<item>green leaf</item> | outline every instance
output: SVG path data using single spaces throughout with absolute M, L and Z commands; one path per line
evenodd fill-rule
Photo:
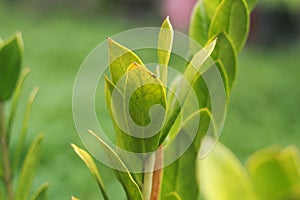
M 213 53 L 212 54 L 212 58 L 216 61 L 218 60 L 224 68 L 224 72 L 225 72 L 228 79 L 229 88 L 226 88 L 228 92 L 231 89 L 235 79 L 236 74 L 236 70 L 237 62 L 236 64 L 237 56 L 233 46 L 227 34 L 223 32 L 221 32 L 217 37 L 217 41 L 216 46 Z
M 23 88 L 24 82 L 30 71 L 30 69 L 29 68 L 25 68 L 22 72 L 19 79 L 18 80 L 15 91 L 14 92 L 12 99 L 12 103 L 10 113 L 7 129 L 8 136 L 10 136 L 11 135 L 12 125 L 14 121 L 16 114 L 16 112 L 20 98 L 21 92 Z
M 224 0 L 220 5 L 217 10 L 212 20 L 209 30 L 208 34 L 209 38 L 212 38 L 224 31 L 229 37 L 232 41 L 234 48 L 237 52 L 240 52 L 245 43 L 248 34 L 250 21 L 249 18 L 249 12 L 246 4 L 244 0 Z
M 23 120 L 21 131 L 21 133 L 19 137 L 18 143 L 15 151 L 13 163 L 13 169 L 16 170 L 17 170 L 21 156 L 21 155 L 26 137 L 27 135 L 29 121 L 32 105 L 34 101 L 39 89 L 36 86 L 31 92 L 27 101 L 27 103 L 24 115 Z
M 256 152 L 248 158 L 247 162 L 247 166 L 255 187 L 255 189 L 260 199 L 287 199 L 295 194 L 294 188 L 299 187 L 300 181 L 300 164 L 299 153 L 295 147 L 289 147 L 282 150 L 281 148 L 273 146 L 273 147 L 266 148 Z M 300 199 L 299 192 L 296 199 Z
M 172 192 L 168 194 L 162 199 L 165 200 L 181 200 L 180 196 L 175 192 Z
M 210 38 L 208 38 L 208 33 L 212 18 L 215 13 L 216 10 L 220 3 L 220 0 L 200 0 L 202 1 L 198 1 L 194 7 L 191 17 L 190 27 L 189 32 L 189 36 L 192 38 L 202 46 L 206 46 L 205 45 Z M 198 48 L 193 46 L 193 43 L 191 43 L 191 49 L 192 53 L 194 53 L 199 50 Z
M 115 133 L 116 141 L 116 145 L 121 148 L 130 151 L 131 149 L 135 147 L 132 145 L 132 140 L 134 140 L 134 138 L 128 134 L 127 134 L 121 130 L 116 122 L 116 121 L 120 121 L 123 119 L 124 115 L 123 108 L 124 96 L 120 90 L 105 76 L 105 88 L 106 102 L 109 113 L 111 118 L 113 122 Z M 117 101 L 112 100 L 112 97 L 111 97 L 114 92 L 115 98 L 120 99 Z M 138 149 L 134 149 L 134 151 L 138 152 Z M 113 112 L 117 113 L 114 117 Z M 115 109 L 114 111 L 111 109 Z
M 193 140 L 193 142 L 180 158 L 164 169 L 162 189 L 162 197 L 164 197 L 171 192 L 176 191 L 182 200 L 197 199 L 199 194 L 199 190 L 198 183 L 196 177 L 196 160 L 198 159 L 198 155 L 202 139 L 204 136 L 208 128 L 210 123 L 211 115 L 208 109 L 201 109 L 192 115 L 184 122 L 182 127 L 180 131 L 177 135 L 177 141 L 173 140 L 179 144 L 176 143 L 177 149 L 174 150 L 177 151 L 181 149 L 183 144 L 187 144 L 190 137 L 191 131 L 190 131 L 195 125 L 195 120 L 199 120 L 198 118 L 200 114 L 200 118 L 198 130 L 196 137 Z
M 211 153 L 205 158 L 201 160 L 198 160 L 198 178 L 199 178 L 202 195 L 207 199 L 212 200 L 238 200 L 242 198 L 244 200 L 253 200 L 257 199 L 255 195 L 249 178 L 245 170 L 239 161 L 233 153 L 228 149 L 220 143 L 217 144 Z
M 109 199 L 104 186 L 103 181 L 101 177 L 97 167 L 92 157 L 84 150 L 80 148 L 73 144 L 71 144 L 72 147 L 76 153 L 82 160 L 86 165 L 91 173 L 95 178 L 97 182 L 99 189 L 100 189 L 104 199 L 107 200 Z
M 138 185 L 133 178 L 125 165 L 121 159 L 115 151 L 93 132 L 89 129 L 89 133 L 93 135 L 101 145 L 105 151 L 111 162 L 114 166 L 118 166 L 119 169 L 122 169 L 122 171 L 114 170 L 116 176 L 123 186 L 124 189 L 128 198 L 129 199 L 142 200 L 142 194 Z
M 121 45 L 109 38 L 108 37 L 109 57 L 109 64 L 112 81 L 115 85 L 119 80 L 120 78 L 126 74 L 127 70 L 127 69 L 132 63 L 136 63 L 143 66 L 143 64 L 139 57 L 137 55 L 127 48 Z
M 179 101 L 184 102 L 188 95 L 190 91 L 190 85 L 193 85 L 196 80 L 198 79 L 201 74 L 205 72 L 205 71 L 209 68 L 205 67 L 210 65 L 203 65 L 209 58 L 214 49 L 216 44 L 216 40 L 213 40 L 213 41 L 206 45 L 203 49 L 196 53 L 187 67 L 184 73 L 184 76 L 186 81 L 182 80 L 177 80 L 179 81 L 178 85 L 181 88 L 177 88 L 177 93 L 178 101 L 174 101 L 176 102 L 168 109 L 167 118 L 165 125 L 162 130 L 162 136 L 160 140 L 160 144 L 162 144 L 167 136 L 169 132 L 174 124 L 181 111 L 181 107 Z
M 167 83 L 167 67 L 169 63 L 171 53 L 172 49 L 174 33 L 173 28 L 169 20 L 169 17 L 167 17 L 163 23 L 160 30 L 158 38 L 158 62 L 160 71 L 159 76 L 160 79 L 164 85 Z
M 258 0 L 246 0 L 248 7 L 249 11 L 252 11 L 254 9 L 258 2 Z
M 227 75 L 225 67 L 220 60 L 216 60 L 215 63 L 216 67 L 217 66 L 223 81 L 224 86 L 226 91 L 227 97 L 228 98 L 230 94 L 230 86 L 228 74 Z M 209 94 L 210 93 L 204 94 L 209 96 L 207 97 L 210 98 L 209 95 Z
M 31 188 L 35 172 L 39 161 L 41 149 L 41 143 L 45 135 L 41 134 L 34 139 L 34 140 L 30 146 L 30 147 L 27 153 L 23 164 L 20 173 L 15 196 L 16 200 L 22 200 L 27 199 L 28 196 Z
M 46 183 L 42 185 L 35 191 L 30 199 L 31 200 L 46 200 L 47 192 L 49 188 L 49 183 Z
M 208 18 L 209 22 L 210 24 L 211 22 L 211 21 L 216 12 L 217 9 L 222 1 L 223 0 L 203 0 L 206 14 Z
M 23 48 L 24 50 L 23 43 L 21 33 L 18 32 L 13 36 L 0 44 L 0 101 L 4 101 L 8 100 L 11 96 L 14 90 L 16 83 L 18 79 L 21 67 L 23 55 Z
M 125 86 L 125 104 L 129 104 L 127 109 L 129 109 L 129 114 L 125 112 L 125 119 L 127 123 L 128 129 L 130 134 L 135 134 L 134 136 L 141 138 L 137 143 L 132 144 L 140 147 L 140 152 L 151 152 L 157 149 L 160 137 L 159 133 L 163 124 L 164 119 L 164 115 L 166 107 L 166 97 L 165 90 L 160 80 L 156 78 L 153 74 L 144 67 L 140 66 L 132 66 L 129 70 L 127 74 Z
M 125 116 L 124 111 L 124 104 L 125 100 L 124 96 L 118 88 L 106 77 L 105 78 L 105 87 L 106 99 L 107 107 L 111 117 L 113 124 L 115 132 L 116 144 L 118 147 L 127 151 L 134 152 L 140 152 L 141 150 L 141 145 L 138 143 L 141 143 L 141 139 L 139 138 L 134 137 L 129 134 L 128 134 L 121 129 L 120 128 L 116 121 L 125 123 L 124 116 Z M 136 173 L 132 174 L 132 175 L 135 180 L 141 189 L 143 182 L 143 174 Z M 114 98 L 113 101 L 111 97 L 114 92 Z M 112 115 L 114 111 L 115 115 Z M 134 144 L 139 144 L 137 145 L 132 145 Z

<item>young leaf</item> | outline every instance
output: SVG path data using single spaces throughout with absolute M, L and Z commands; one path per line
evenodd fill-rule
M 35 191 L 30 199 L 31 200 L 46 200 L 47 192 L 49 187 L 49 183 L 46 183 L 42 185 Z
M 198 1 L 194 7 L 191 17 L 190 27 L 189 32 L 189 36 L 192 38 L 202 46 L 206 46 L 205 45 L 210 38 L 208 37 L 208 33 L 211 22 L 212 19 L 221 1 L 222 0 L 200 0 L 202 1 Z M 199 50 L 196 45 L 195 47 L 193 42 L 190 42 L 190 47 L 192 54 L 196 53 Z
M 106 77 L 105 78 L 105 87 L 106 99 L 107 107 L 111 117 L 113 124 L 115 132 L 116 144 L 118 147 L 127 151 L 136 152 L 140 152 L 141 150 L 141 145 L 132 145 L 141 143 L 141 139 L 132 136 L 123 131 L 119 126 L 116 121 L 125 123 L 124 116 L 125 116 L 124 111 L 124 104 L 125 100 L 124 96 L 118 88 Z M 134 179 L 137 183 L 140 188 L 142 188 L 143 182 L 143 174 L 136 173 L 132 174 L 132 175 Z M 114 99 L 110 98 L 114 92 Z M 112 114 L 115 113 L 115 115 Z
M 188 118 L 184 123 L 180 131 L 176 137 L 180 137 L 180 141 L 178 145 L 177 145 L 179 150 L 182 144 L 190 137 L 190 128 L 195 125 L 195 120 L 198 120 L 200 114 L 200 120 L 197 134 L 192 143 L 184 154 L 180 158 L 164 169 L 162 189 L 162 197 L 164 197 L 171 192 L 176 191 L 182 200 L 197 199 L 199 194 L 199 189 L 196 177 L 196 161 L 198 157 L 201 141 L 209 126 L 211 118 L 210 112 L 206 109 L 201 109 Z M 175 152 L 178 149 L 174 149 Z
M 293 196 L 295 187 L 299 187 L 300 181 L 300 173 L 299 169 L 300 165 L 299 152 L 295 149 L 297 148 L 289 147 L 283 150 L 281 148 L 273 146 L 273 147 L 266 148 L 258 151 L 249 157 L 247 161 L 247 167 L 252 179 L 255 189 L 260 199 L 288 199 L 289 196 Z M 294 199 L 299 199 L 300 197 L 299 195 Z
M 72 195 L 72 199 L 70 200 L 79 200 L 79 199 L 73 196 Z
M 186 81 L 183 81 L 178 84 L 179 88 L 177 88 L 178 93 L 177 96 L 179 100 L 180 101 L 184 102 L 190 91 L 190 85 L 193 85 L 195 81 L 199 78 L 199 76 L 207 70 L 208 69 L 204 66 L 203 68 L 203 65 L 207 60 L 210 56 L 214 49 L 216 44 L 216 40 L 214 40 L 207 45 L 203 48 L 203 49 L 196 53 L 187 67 L 184 73 L 184 78 L 185 76 Z M 164 141 L 175 122 L 180 113 L 181 109 L 181 107 L 178 101 L 176 101 L 174 105 L 168 109 L 167 118 L 167 120 L 162 130 L 162 134 L 160 141 L 161 145 Z
M 160 81 L 149 71 L 144 67 L 139 66 L 135 66 L 130 68 L 127 74 L 125 86 L 125 104 L 129 103 L 128 108 L 124 108 L 129 110 L 129 114 L 125 112 L 125 119 L 127 123 L 129 133 L 136 137 L 141 138 L 137 143 L 133 144 L 140 147 L 140 152 L 151 152 L 156 150 L 158 146 L 160 136 L 159 132 L 163 123 L 164 119 L 164 115 L 166 107 L 166 97 L 165 90 Z
M 108 38 L 109 56 L 109 62 L 110 72 L 112 80 L 113 83 L 116 84 L 120 78 L 126 74 L 127 70 L 127 69 L 132 63 L 136 63 L 143 66 L 143 64 L 139 57 L 134 53 L 130 50 L 114 41 L 112 39 Z
M 249 18 L 249 12 L 246 5 L 245 0 L 224 0 L 220 5 L 216 11 L 211 23 L 208 34 L 209 38 L 213 38 L 219 34 L 223 31 L 228 34 L 231 39 L 233 43 L 234 49 L 238 52 L 240 52 L 246 40 L 248 34 L 250 21 Z
M 18 79 L 21 67 L 23 55 L 23 42 L 22 38 L 21 33 L 18 32 L 13 36 L 0 44 L 0 101 L 4 101 L 8 100 L 11 96 L 14 90 L 16 83 Z
M 128 134 L 123 132 L 120 128 L 116 122 L 117 121 L 119 122 L 124 119 L 123 104 L 124 100 L 124 96 L 120 90 L 106 77 L 105 78 L 105 91 L 107 108 L 109 112 L 111 118 L 113 122 L 115 133 L 117 147 L 130 151 L 138 152 L 138 149 L 132 149 L 136 146 L 132 145 L 134 138 Z M 117 100 L 112 99 L 112 95 L 114 93 L 115 97 Z M 114 112 L 117 115 L 113 115 Z M 114 111 L 112 110 L 115 109 Z
M 31 112 L 32 105 L 37 94 L 39 89 L 36 86 L 31 92 L 27 101 L 26 109 L 24 114 L 22 127 L 18 142 L 14 156 L 13 165 L 13 169 L 15 169 L 16 170 L 19 164 L 23 147 L 27 134 L 28 127 L 30 114 Z
M 203 0 L 204 5 L 205 9 L 205 12 L 208 18 L 209 22 L 210 24 L 213 17 L 214 16 L 217 9 L 222 1 L 223 0 Z
M 104 199 L 107 200 L 109 199 L 107 194 L 101 177 L 97 167 L 95 163 L 94 162 L 93 158 L 84 150 L 80 148 L 73 144 L 71 144 L 72 147 L 76 153 L 82 160 L 85 163 L 89 170 L 95 178 L 97 182 L 99 189 L 100 189 Z
M 20 173 L 15 196 L 16 200 L 22 200 L 27 199 L 27 198 L 29 194 L 30 190 L 36 170 L 36 168 L 38 164 L 41 150 L 41 143 L 44 136 L 43 134 L 39 134 L 32 143 L 27 153 L 23 164 Z
M 190 27 L 189 32 L 189 36 L 192 38 L 202 46 L 204 46 L 208 40 L 208 31 L 210 23 L 210 21 L 207 15 L 207 13 L 204 4 L 205 1 L 198 1 L 194 7 L 191 17 Z M 191 49 L 193 54 L 200 49 L 195 48 L 197 47 L 192 46 L 192 42 L 191 45 Z
M 231 151 L 218 142 L 214 149 L 207 157 L 202 160 L 198 160 L 198 178 L 199 178 L 202 195 L 207 199 L 212 200 L 226 200 L 230 199 L 233 200 L 242 198 L 246 200 L 256 200 L 257 198 L 254 193 L 250 180 L 245 170 L 239 161 Z
M 128 198 L 128 199 L 143 200 L 141 191 L 139 187 L 133 178 L 125 165 L 116 152 L 109 146 L 99 137 L 93 132 L 89 129 L 89 133 L 95 137 L 100 144 L 102 148 L 103 148 L 110 160 L 115 166 L 119 166 L 120 167 L 118 168 L 123 170 L 121 171 L 114 170 L 116 176 L 123 186 L 125 191 Z
M 165 21 L 163 23 L 161 27 L 158 38 L 158 63 L 160 67 L 159 68 L 159 77 L 163 84 L 165 85 L 167 82 L 167 67 L 169 63 L 171 53 L 172 49 L 174 33 L 173 28 L 170 22 L 169 17 L 167 17 Z
M 16 113 L 16 112 L 20 98 L 20 95 L 23 88 L 24 82 L 26 78 L 30 71 L 30 69 L 29 68 L 25 68 L 22 72 L 19 79 L 18 80 L 14 94 L 12 98 L 12 102 L 11 109 L 10 113 L 9 118 L 7 129 L 8 136 L 10 136 L 11 135 L 12 125 L 14 121 Z

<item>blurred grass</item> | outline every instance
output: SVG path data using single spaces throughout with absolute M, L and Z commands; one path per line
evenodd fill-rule
M 40 86 L 40 92 L 33 108 L 29 132 L 29 139 L 40 132 L 45 132 L 46 136 L 44 143 L 42 161 L 35 184 L 36 185 L 49 179 L 51 185 L 49 199 L 69 199 L 73 195 L 86 199 L 97 199 L 100 193 L 95 182 L 82 162 L 71 149 L 70 143 L 81 144 L 75 129 L 72 117 L 72 89 L 77 70 L 85 57 L 98 43 L 107 37 L 129 28 L 142 26 L 135 22 L 131 24 L 127 21 L 106 16 L 100 16 L 93 18 L 89 18 L 61 13 L 54 15 L 43 16 L 31 14 L 31 11 L 4 7 L 0 6 L 0 35 L 6 37 L 17 30 L 22 30 L 25 42 L 25 66 L 30 66 L 32 72 L 27 80 L 23 97 L 35 85 Z M 227 119 L 221 138 L 222 142 L 230 148 L 243 160 L 251 153 L 259 148 L 273 144 L 295 144 L 300 148 L 300 131 L 299 114 L 300 90 L 299 83 L 300 65 L 299 48 L 295 44 L 294 47 L 282 49 L 263 49 L 255 47 L 247 47 L 240 57 L 238 77 L 234 87 Z M 109 193 L 115 199 L 122 199 L 121 186 L 112 178 L 112 172 L 101 165 L 101 172 L 108 187 Z M 161 22 L 156 22 L 151 25 L 157 25 Z M 18 126 L 13 131 L 18 132 Z M 20 115 L 17 120 L 21 120 Z M 149 24 L 141 24 L 145 26 Z

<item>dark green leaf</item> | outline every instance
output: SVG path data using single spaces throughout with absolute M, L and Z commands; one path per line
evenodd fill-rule
M 1 43 L 0 44 L 0 101 L 4 101 L 8 100 L 11 96 L 14 90 L 16 83 L 18 79 L 21 67 L 23 55 L 23 42 L 22 38 L 21 33 L 18 33 L 13 36 L 7 40 Z
M 222 32 L 217 36 L 217 43 L 213 53 L 212 52 L 212 57 L 215 61 L 219 61 L 224 68 L 224 72 L 225 72 L 228 79 L 229 88 L 226 88 L 228 92 L 231 89 L 235 79 L 236 73 L 236 68 L 237 62 L 236 64 L 237 57 L 235 51 L 229 38 L 226 33 Z M 220 66 L 217 65 L 220 70 Z
M 177 148 L 174 151 L 182 149 L 182 144 L 186 144 L 186 140 L 192 139 L 190 134 L 190 130 L 195 124 L 195 120 L 199 120 L 198 118 L 200 114 L 200 120 L 197 134 L 192 143 L 184 154 L 180 158 L 170 165 L 164 169 L 162 191 L 162 197 L 164 197 L 175 190 L 183 200 L 197 199 L 199 194 L 199 188 L 198 183 L 196 177 L 196 162 L 198 158 L 198 155 L 202 138 L 206 132 L 210 123 L 211 115 L 207 109 L 202 109 L 195 113 L 191 116 L 184 122 L 182 127 L 180 131 L 177 135 L 177 139 L 180 138 L 176 144 Z

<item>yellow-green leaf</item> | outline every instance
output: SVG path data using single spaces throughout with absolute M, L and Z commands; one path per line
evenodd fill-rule
M 23 200 L 28 198 L 32 184 L 35 172 L 39 161 L 41 149 L 41 143 L 45 135 L 41 134 L 34 139 L 34 140 L 30 146 L 30 147 L 27 153 L 23 164 L 20 173 L 16 191 L 15 196 L 16 200 Z
M 249 12 L 246 5 L 245 0 L 223 0 L 216 11 L 215 15 L 212 19 L 208 34 L 209 38 L 213 38 L 219 34 L 223 31 L 227 34 L 232 41 L 234 48 L 236 52 L 240 52 L 245 43 L 246 39 L 248 35 L 250 21 L 249 18 Z
M 128 170 L 126 166 L 116 152 L 109 146 L 99 137 L 95 133 L 90 130 L 89 129 L 89 133 L 91 133 L 97 140 L 98 141 L 110 160 L 113 165 L 118 167 L 121 171 L 115 170 L 114 171 L 116 175 L 116 176 L 123 186 L 124 189 L 129 200 L 130 199 L 139 200 L 143 200 L 141 191 L 139 187 Z
M 22 34 L 18 32 L 10 38 L 1 43 L 0 44 L 0 101 L 4 101 L 8 100 L 11 96 L 14 90 L 16 83 L 18 79 L 21 67 L 23 56 L 24 47 L 23 46 L 23 40 L 21 35 Z
M 176 102 L 168 109 L 167 118 L 166 122 L 162 130 L 162 136 L 160 140 L 161 145 L 164 141 L 179 115 L 182 108 L 179 102 L 180 101 L 184 102 L 189 93 L 191 88 L 190 85 L 193 85 L 195 81 L 199 78 L 199 76 L 203 73 L 209 68 L 205 67 L 210 65 L 203 65 L 210 57 L 214 49 L 216 44 L 216 40 L 213 40 L 213 41 L 206 45 L 205 47 L 195 54 L 191 61 L 187 67 L 184 73 L 185 80 L 183 79 L 177 81 L 179 81 L 177 91 L 178 91 L 176 95 L 177 95 L 179 101 L 174 101 Z
M 49 183 L 45 183 L 42 185 L 35 191 L 30 199 L 31 200 L 46 200 L 47 192 L 49 188 Z
M 25 112 L 23 118 L 22 126 L 20 135 L 17 137 L 19 137 L 16 149 L 14 153 L 13 166 L 12 166 L 14 170 L 17 170 L 19 164 L 20 158 L 21 160 L 21 155 L 25 141 L 27 135 L 29 120 L 32 107 L 32 105 L 38 93 L 38 87 L 34 87 L 36 88 L 33 88 L 28 98 L 26 107 Z
M 300 199 L 300 194 L 293 190 L 296 188 L 299 188 L 300 182 L 300 161 L 299 154 L 298 150 L 294 147 L 288 147 L 285 149 L 276 146 L 272 146 L 258 151 L 249 157 L 247 161 L 247 168 L 251 176 L 255 189 L 260 199 L 288 199 L 288 198 L 296 195 L 295 199 Z
M 173 28 L 170 22 L 169 17 L 167 17 L 163 23 L 160 30 L 158 38 L 158 55 L 159 73 L 159 77 L 163 84 L 166 84 L 167 82 L 167 74 L 168 66 L 172 49 L 174 33 Z
M 151 152 L 157 149 L 160 137 L 160 131 L 163 124 L 164 120 L 166 105 L 166 95 L 165 90 L 160 80 L 156 78 L 153 74 L 144 67 L 140 66 L 136 66 L 130 68 L 127 74 L 125 86 L 125 104 L 126 105 L 129 104 L 127 109 L 125 106 L 126 111 L 128 109 L 130 113 L 125 113 L 125 120 L 126 120 L 129 133 L 134 136 L 141 139 L 132 145 L 140 146 L 140 152 Z
M 104 199 L 107 200 L 109 199 L 107 194 L 101 177 L 97 167 L 92 157 L 84 150 L 80 148 L 73 144 L 71 144 L 72 147 L 76 153 L 82 160 L 85 163 L 89 170 L 95 178 L 97 182 L 99 189 L 100 189 Z
M 236 156 L 228 149 L 220 143 L 218 143 L 213 150 L 208 156 L 201 160 L 198 160 L 198 178 L 200 182 L 201 191 L 203 196 L 207 199 L 212 200 L 238 200 L 242 198 L 244 200 L 256 200 L 257 198 L 254 193 L 250 179 L 242 165 Z
M 165 200 L 181 200 L 180 196 L 175 192 L 172 192 L 168 194 L 162 199 Z
M 14 121 L 18 105 L 20 99 L 20 95 L 23 88 L 24 82 L 30 71 L 30 69 L 29 68 L 25 68 L 22 72 L 19 79 L 18 79 L 15 91 L 14 92 L 12 99 L 12 103 L 10 112 L 8 124 L 7 131 L 9 138 L 11 134 L 12 125 Z
M 113 40 L 109 38 L 108 38 L 109 58 L 109 64 L 112 81 L 115 85 L 118 82 L 120 78 L 126 74 L 127 70 L 127 69 L 132 63 L 136 63 L 142 65 L 144 65 L 143 64 L 139 57 L 133 52 L 127 48 L 119 44 Z
M 252 11 L 254 9 L 258 2 L 258 0 L 246 0 L 248 7 L 249 11 Z

